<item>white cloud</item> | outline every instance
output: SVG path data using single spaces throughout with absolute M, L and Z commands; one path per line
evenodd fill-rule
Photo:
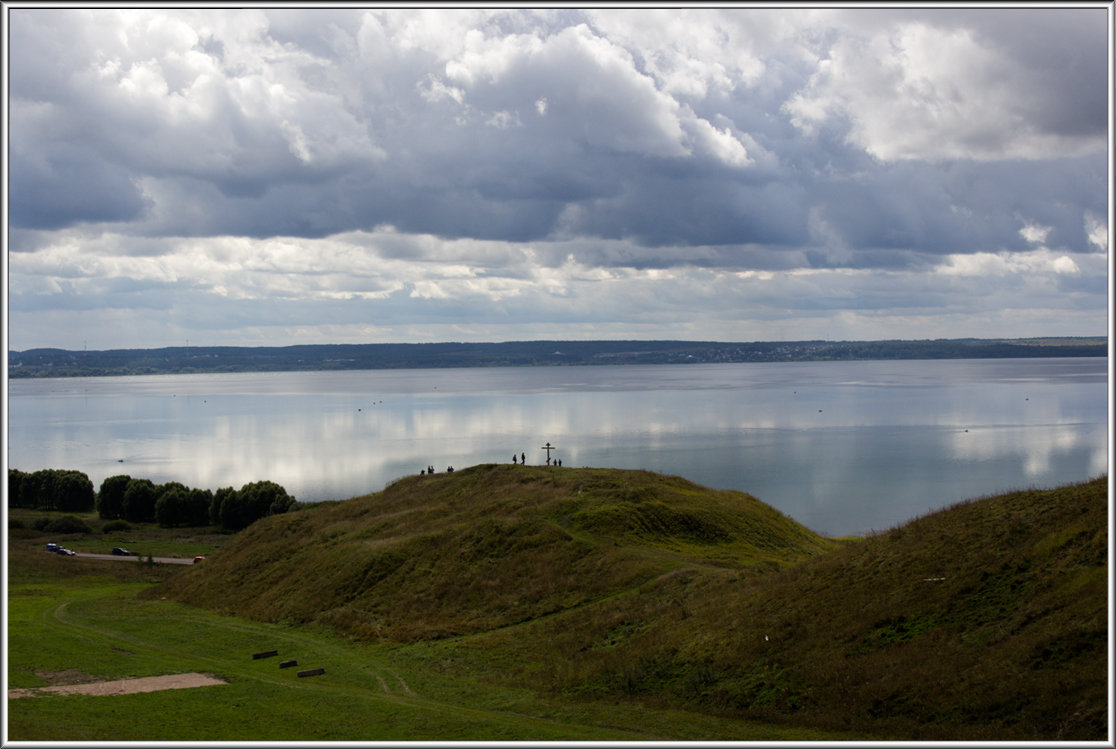
M 1103 220 L 1092 214 L 1086 214 L 1085 221 L 1085 228 L 1088 240 L 1095 247 L 1103 251 L 1108 251 L 1108 230 L 1107 223 Z
M 969 254 L 955 254 L 947 256 L 944 263 L 935 271 L 941 276 L 962 276 L 992 279 L 1008 276 L 1026 276 L 1043 273 L 1064 274 L 1077 274 L 1081 272 L 1078 263 L 1068 255 L 1060 254 L 1043 247 L 1024 253 L 997 253 L 981 252 Z
M 1067 256 L 1063 255 L 1055 259 L 1051 262 L 1050 267 L 1055 273 L 1062 274 L 1080 274 L 1080 269 L 1074 260 Z
M 1046 243 L 1047 238 L 1052 230 L 1051 226 L 1041 226 L 1027 223 L 1019 232 L 1020 236 L 1024 238 L 1029 243 L 1042 245 Z
M 718 129 L 704 119 L 694 117 L 686 123 L 687 127 L 695 143 L 700 146 L 699 150 L 712 155 L 717 160 L 728 165 L 736 167 L 745 167 L 754 164 L 742 142 L 733 134 L 729 128 Z
M 825 122 L 840 118 L 849 121 L 848 140 L 882 161 L 957 159 L 1045 158 L 1092 152 L 1104 147 L 1104 132 L 1062 133 L 1042 128 L 1040 114 L 1050 104 L 1035 97 L 1033 72 L 970 29 L 919 22 L 899 22 L 865 35 L 854 33 L 841 37 L 829 51 L 829 57 L 820 61 L 807 86 L 788 101 L 784 108 L 795 125 L 810 135 Z

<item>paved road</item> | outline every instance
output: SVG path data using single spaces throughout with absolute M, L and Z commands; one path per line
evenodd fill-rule
M 74 556 L 84 558 L 123 561 L 134 561 L 132 562 L 146 561 L 147 556 L 122 556 L 107 554 L 95 554 L 91 553 L 77 552 Z M 182 564 L 193 564 L 193 558 L 161 557 L 153 557 L 154 563 Z

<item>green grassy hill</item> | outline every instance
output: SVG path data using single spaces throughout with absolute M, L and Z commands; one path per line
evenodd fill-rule
M 963 503 L 866 539 L 842 543 L 823 539 L 747 494 L 709 490 L 674 477 L 644 472 L 487 465 L 448 474 L 405 478 L 376 495 L 324 504 L 257 522 L 209 559 L 145 593 L 270 622 L 327 624 L 359 638 L 403 646 L 409 659 L 426 659 L 441 672 L 593 700 L 632 700 L 698 712 L 907 739 L 1103 740 L 1107 734 L 1107 478 L 1049 491 L 1025 491 Z
M 743 492 L 715 492 L 679 479 L 647 472 L 484 465 L 461 471 L 402 479 L 378 494 L 340 502 L 321 503 L 292 514 L 252 525 L 203 566 L 173 580 L 160 594 L 222 612 L 269 621 L 328 623 L 358 637 L 403 641 L 477 633 L 587 605 L 633 588 L 678 567 L 692 565 L 715 569 L 772 568 L 802 560 L 834 545 Z

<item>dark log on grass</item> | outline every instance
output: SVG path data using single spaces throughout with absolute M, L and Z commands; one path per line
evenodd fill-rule
M 277 650 L 273 650 L 269 651 L 265 651 L 252 654 L 253 659 L 258 659 L 275 656 L 279 653 Z
M 310 669 L 298 672 L 297 675 L 299 677 L 305 677 L 319 675 L 324 673 L 324 668 L 318 668 Z
M 279 668 L 286 668 L 298 665 L 297 664 L 297 660 L 291 660 L 281 661 L 279 664 Z

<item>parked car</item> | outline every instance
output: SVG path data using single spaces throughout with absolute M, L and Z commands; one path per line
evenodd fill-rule
M 199 555 L 194 557 L 193 562 L 195 564 L 204 560 L 206 556 Z
M 130 556 L 131 554 L 129 551 L 120 547 L 114 547 L 111 552 L 113 555 L 126 556 Z
M 54 543 L 47 543 L 45 547 L 48 552 L 53 552 L 60 548 L 58 544 Z
M 66 548 L 60 548 L 58 551 L 59 554 L 70 556 L 76 556 L 76 552 L 73 551 Z

